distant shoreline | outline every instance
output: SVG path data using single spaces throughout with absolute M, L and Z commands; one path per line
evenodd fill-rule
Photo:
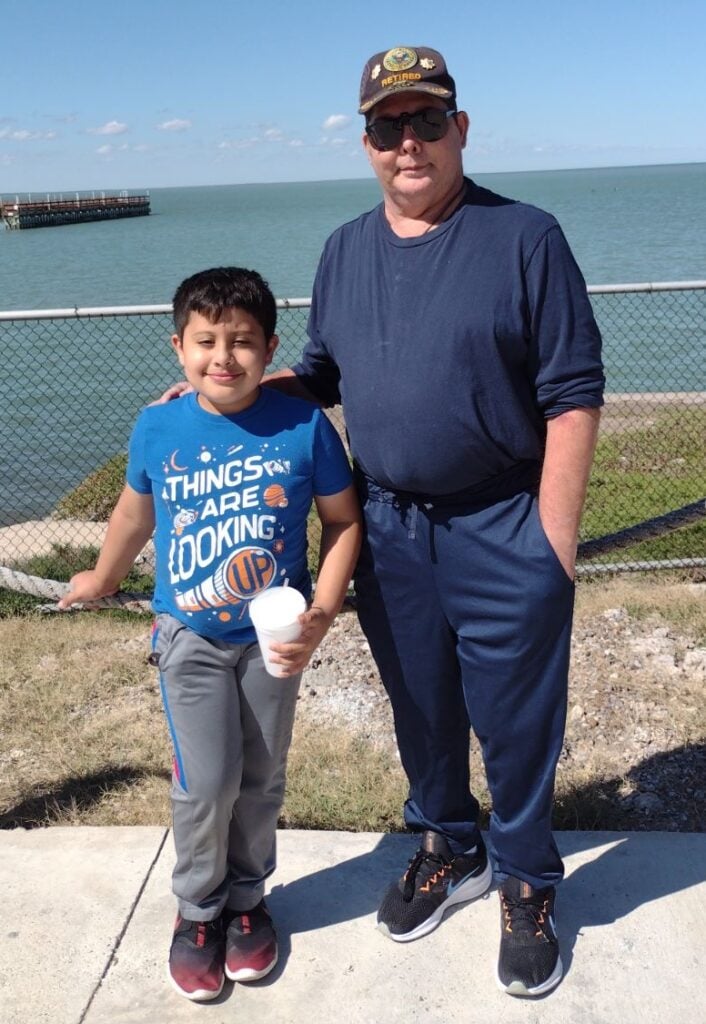
M 682 167 L 702 167 L 706 169 L 706 161 L 676 161 L 663 163 L 628 164 L 606 165 L 589 165 L 555 168 L 531 168 L 506 170 L 480 170 L 474 167 L 463 169 L 467 177 L 474 178 L 521 175 L 537 175 L 604 171 L 609 172 Z M 294 185 L 329 185 L 352 184 L 362 182 L 377 186 L 371 170 L 368 174 L 350 178 L 301 179 L 261 181 L 242 181 L 157 185 L 149 185 L 149 191 L 164 191 L 176 189 L 255 187 Z M 75 192 L 77 187 L 73 185 L 55 186 L 49 187 L 35 187 L 28 190 L 25 186 L 14 188 L 6 188 L 0 195 L 7 196 L 29 192 L 37 195 L 59 191 Z M 93 185 L 78 187 L 79 192 L 109 190 L 108 185 L 97 186 Z

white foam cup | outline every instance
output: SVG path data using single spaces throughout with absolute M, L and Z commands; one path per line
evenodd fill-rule
M 281 677 L 283 673 L 283 665 L 271 662 L 270 644 L 291 642 L 300 636 L 302 628 L 298 618 L 306 609 L 307 603 L 305 597 L 297 590 L 291 587 L 274 586 L 261 592 L 250 603 L 249 608 L 251 620 L 255 629 L 266 670 L 273 676 Z

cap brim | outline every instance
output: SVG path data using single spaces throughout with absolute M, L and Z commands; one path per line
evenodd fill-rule
M 404 82 L 396 86 L 391 86 L 381 90 L 372 97 L 364 102 L 359 108 L 359 114 L 366 114 L 372 107 L 384 99 L 399 92 L 410 91 L 423 92 L 437 97 L 443 99 L 452 99 L 453 95 L 452 91 L 436 84 L 423 82 L 415 83 Z

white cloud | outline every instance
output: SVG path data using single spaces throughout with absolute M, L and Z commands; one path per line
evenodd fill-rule
M 192 127 L 192 122 L 186 119 L 173 118 L 175 119 L 168 120 L 156 125 L 157 130 L 171 132 L 179 132 L 187 130 Z
M 304 147 L 304 142 L 300 139 L 296 138 L 289 141 L 289 145 L 292 147 Z
M 332 137 L 330 136 L 322 136 L 319 140 L 319 146 L 332 147 L 336 148 L 341 146 L 350 144 L 350 138 L 345 138 L 341 136 Z
M 322 125 L 322 130 L 327 131 L 336 130 L 345 127 L 350 123 L 351 119 L 348 115 L 338 114 L 328 116 Z
M 89 133 L 100 135 L 113 135 L 122 134 L 128 131 L 128 124 L 116 121 L 110 121 L 95 129 L 89 129 Z
M 7 129 L 0 129 L 0 139 L 8 139 L 21 142 L 27 141 L 46 140 L 52 140 L 57 138 L 57 132 L 53 131 L 42 132 L 40 131 L 30 131 L 25 129 L 11 130 Z
M 283 133 L 281 129 L 275 128 L 271 128 L 264 131 L 264 138 L 268 141 L 281 141 L 283 137 Z
M 218 144 L 218 149 L 234 149 L 238 150 L 251 148 L 259 143 L 261 140 L 254 137 L 238 140 L 224 140 Z
M 107 143 L 95 149 L 98 155 L 106 157 L 118 153 L 140 153 L 149 151 L 151 147 L 145 144 L 140 144 L 132 145 L 125 143 L 118 145 Z

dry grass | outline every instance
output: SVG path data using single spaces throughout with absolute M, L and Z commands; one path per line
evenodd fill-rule
M 145 618 L 128 619 L 89 614 L 0 620 L 0 645 L 4 653 L 0 676 L 0 726 L 4 739 L 0 762 L 0 827 L 58 824 L 168 824 L 171 751 L 154 669 L 147 664 L 149 625 Z M 340 727 L 321 729 L 298 721 L 290 761 L 288 795 L 282 823 L 291 827 L 361 829 L 399 828 L 404 785 L 400 767 L 389 754 L 367 749 L 364 741 Z
M 602 582 L 580 583 L 578 588 L 577 611 L 577 621 L 597 615 L 616 607 L 624 607 L 635 619 L 658 618 L 678 630 L 684 630 L 697 641 L 706 642 L 706 587 L 702 584 L 687 584 L 678 576 L 670 577 L 651 575 L 642 575 L 623 578 L 609 579 Z
M 145 663 L 149 647 L 148 620 L 120 621 L 95 614 L 7 619 L 0 622 L 0 644 L 4 653 L 0 670 L 0 728 L 4 737 L 0 779 L 0 824 L 145 824 L 169 821 L 167 782 L 170 755 L 154 670 Z
M 168 824 L 171 751 L 154 669 L 147 664 L 150 624 L 146 617 L 126 618 L 104 613 L 0 619 L 0 731 L 4 737 L 0 760 L 0 827 L 58 824 Z M 688 790 L 703 794 L 703 779 L 692 778 L 704 756 L 703 675 L 659 670 L 659 661 L 646 656 L 639 667 L 629 646 L 668 633 L 678 661 L 706 642 L 706 605 L 703 588 L 677 582 L 633 578 L 579 585 L 573 677 L 566 748 L 558 771 L 558 827 L 602 828 L 645 827 L 632 795 L 656 794 L 671 813 L 677 795 Z M 405 794 L 404 777 L 392 743 L 371 743 L 363 731 L 333 717 L 316 724 L 307 715 L 303 700 L 295 729 L 283 826 L 377 831 L 402 828 L 401 809 Z M 698 828 L 699 809 L 684 797 L 684 816 L 649 826 Z M 478 749 L 472 755 L 473 786 L 487 815 L 488 799 Z

